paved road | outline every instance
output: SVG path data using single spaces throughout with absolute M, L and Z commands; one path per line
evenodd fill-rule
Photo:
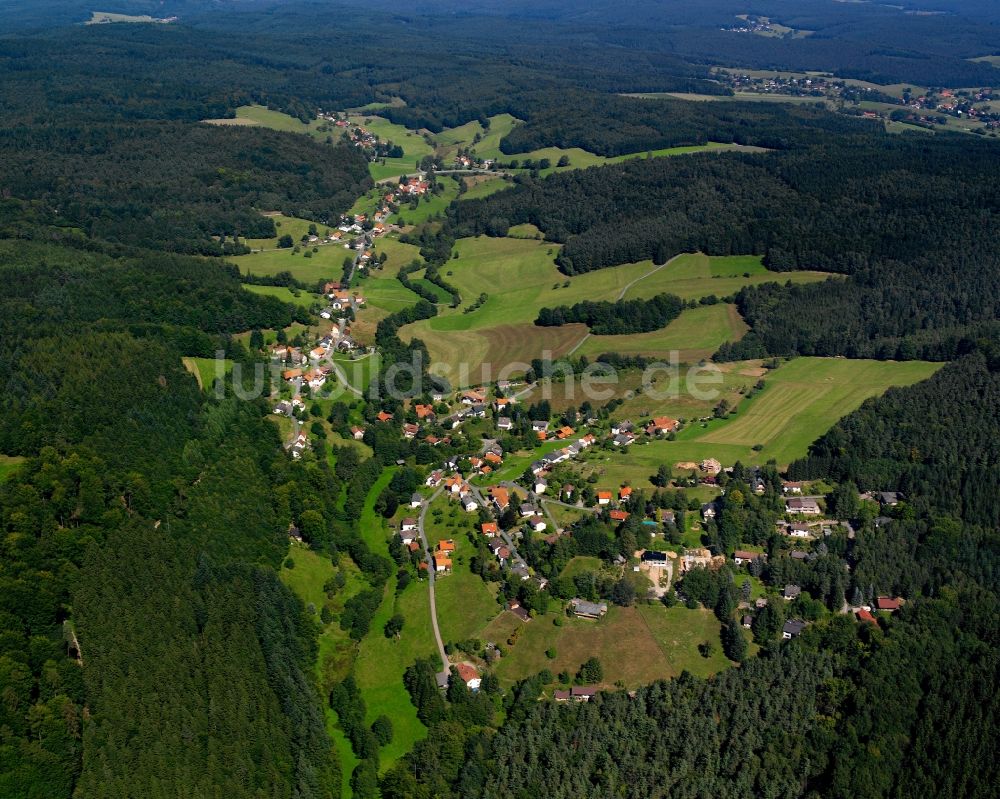
M 678 254 L 663 264 L 655 267 L 653 269 L 641 276 L 636 278 L 622 288 L 615 300 L 616 301 L 622 300 L 627 292 L 637 283 L 652 275 L 671 264 L 675 260 L 683 254 Z M 591 334 L 588 332 L 567 352 L 566 357 L 572 356 L 589 338 Z
M 448 675 L 448 659 L 440 632 L 436 610 L 435 585 L 435 565 L 429 551 L 429 547 L 425 531 L 425 517 L 430 505 L 443 491 L 443 487 L 439 487 L 430 497 L 423 502 L 419 516 L 417 529 L 423 546 L 425 561 L 428 567 L 430 609 L 433 632 L 444 669 L 443 674 Z

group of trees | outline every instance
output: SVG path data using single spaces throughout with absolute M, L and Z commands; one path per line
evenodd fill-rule
M 596 335 L 613 335 L 648 332 L 662 328 L 679 316 L 685 305 L 684 301 L 672 294 L 663 293 L 649 299 L 619 300 L 615 302 L 601 301 L 588 301 L 577 303 L 572 306 L 546 307 L 541 309 L 535 323 L 539 326 L 560 326 L 573 323 L 584 323 L 590 328 L 590 332 Z

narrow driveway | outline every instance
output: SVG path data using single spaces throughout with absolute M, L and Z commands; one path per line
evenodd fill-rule
M 438 650 L 443 666 L 443 672 L 438 675 L 440 681 L 442 674 L 447 678 L 448 672 L 448 659 L 440 632 L 436 610 L 435 583 L 435 564 L 431 556 L 425 529 L 426 513 L 432 503 L 443 491 L 443 487 L 439 487 L 431 496 L 423 502 L 419 516 L 417 529 L 419 534 L 424 552 L 424 557 L 428 567 L 429 591 L 429 599 L 432 627 Z

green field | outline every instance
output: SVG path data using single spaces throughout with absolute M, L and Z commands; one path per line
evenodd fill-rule
M 397 600 L 394 591 L 394 580 L 389 579 L 383 602 L 372 621 L 371 630 L 359 646 L 355 672 L 355 677 L 367 707 L 368 720 L 372 721 L 381 714 L 389 715 L 393 722 L 394 734 L 393 741 L 381 750 L 381 767 L 386 768 L 411 749 L 414 743 L 425 735 L 426 729 L 416 716 L 416 711 L 402 682 L 404 670 L 419 657 L 433 656 L 435 649 L 431 628 L 427 583 L 415 580 Z M 384 470 L 368 494 L 358 523 L 361 536 L 373 551 L 387 558 L 390 533 L 386 522 L 374 509 L 377 498 L 392 479 L 395 468 Z M 396 612 L 402 613 L 407 621 L 399 639 L 387 640 L 382 631 L 387 621 Z
M 243 288 L 254 293 L 267 296 L 272 296 L 284 302 L 309 310 L 312 306 L 320 301 L 320 295 L 280 286 L 267 286 L 244 284 Z
M 747 329 L 734 307 L 720 304 L 687 311 L 662 330 L 627 336 L 589 336 L 583 324 L 541 329 L 532 324 L 543 306 L 571 305 L 582 300 L 616 300 L 623 294 L 628 298 L 647 298 L 663 292 L 675 293 L 686 299 L 733 294 L 742 287 L 770 281 L 812 282 L 830 277 L 822 272 L 769 273 L 756 256 L 710 257 L 700 254 L 682 254 L 660 268 L 647 261 L 597 270 L 569 278 L 558 271 L 553 261 L 558 246 L 531 238 L 492 238 L 481 236 L 457 241 L 458 259 L 447 262 L 443 276 L 460 291 L 466 308 L 484 292 L 489 295 L 486 302 L 472 314 L 444 308 L 438 316 L 402 328 L 403 339 L 415 336 L 426 342 L 437 371 L 462 385 L 482 381 L 482 366 L 489 364 L 493 377 L 506 365 L 540 356 L 545 349 L 556 359 L 573 351 L 590 356 L 612 351 L 628 354 L 663 355 L 677 349 L 685 362 L 710 356 L 724 341 L 738 339 Z M 461 379 L 458 372 L 462 363 L 467 364 L 471 375 Z
M 449 177 L 446 176 L 439 178 L 439 184 L 445 188 L 440 194 L 429 193 L 419 200 L 415 210 L 408 204 L 401 205 L 398 213 L 394 218 L 399 224 L 412 225 L 418 225 L 437 217 L 443 217 L 446 209 L 458 197 L 458 183 Z
M 599 657 L 604 669 L 604 687 L 610 688 L 620 681 L 629 689 L 658 680 L 676 677 L 685 669 L 700 676 L 708 676 L 730 665 L 721 652 L 719 638 L 720 624 L 711 611 L 677 607 L 668 609 L 659 604 L 627 608 L 610 605 L 607 616 L 596 622 L 564 617 L 561 612 L 538 617 L 527 623 L 520 622 L 512 614 L 504 613 L 483 631 L 481 638 L 499 644 L 505 653 L 495 669 L 504 685 L 535 674 L 546 668 L 555 673 L 564 670 L 574 673 L 585 660 L 594 656 Z M 715 654 L 707 659 L 698 654 L 697 645 L 710 640 L 715 646 Z M 516 642 L 512 647 L 506 643 L 513 630 L 520 630 Z M 556 657 L 550 660 L 545 653 L 551 647 L 556 649 Z M 558 615 L 563 618 L 562 626 L 556 627 L 552 620 Z
M 365 584 L 358 570 L 348 558 L 342 557 L 336 568 L 327 556 L 317 553 L 303 545 L 292 543 L 287 557 L 295 564 L 292 568 L 282 565 L 280 579 L 300 598 L 304 606 L 318 609 L 327 603 L 335 614 L 339 615 L 347 599 L 357 593 Z M 324 696 L 335 683 L 348 676 L 354 659 L 355 645 L 341 628 L 336 617 L 330 624 L 324 626 L 315 612 L 311 616 L 320 627 L 316 670 L 319 692 Z M 341 763 L 344 785 L 348 784 L 351 772 L 358 762 L 347 739 L 335 725 L 335 714 L 326 707 L 327 727 Z M 340 568 L 347 578 L 345 585 L 332 600 L 327 600 L 323 587 L 324 583 Z
M 308 233 L 309 226 L 314 223 L 309 220 L 295 217 L 286 216 L 283 214 L 270 212 L 265 215 L 273 219 L 276 229 L 276 237 L 258 239 L 250 238 L 244 239 L 244 243 L 253 250 L 276 249 L 279 237 L 286 234 L 290 235 L 295 243 L 299 243 L 302 237 Z M 326 229 L 323 225 L 317 225 L 317 229 L 323 234 Z
M 865 399 L 882 394 L 890 387 L 910 385 L 931 376 L 942 364 L 915 361 L 891 362 L 834 358 L 796 358 L 765 375 L 766 388 L 756 396 L 740 404 L 736 415 L 723 420 L 690 424 L 678 433 L 675 441 L 660 440 L 632 445 L 627 454 L 590 450 L 581 462 L 584 473 L 597 473 L 601 486 L 616 486 L 626 482 L 639 486 L 649 486 L 649 478 L 662 463 L 671 466 L 679 462 L 716 458 L 727 465 L 739 460 L 745 463 L 763 463 L 773 458 L 781 467 L 807 453 L 808 446 L 841 418 L 857 408 Z M 758 444 L 764 447 L 757 452 L 752 448 Z
M 243 274 L 266 276 L 272 276 L 287 271 L 297 280 L 311 286 L 321 281 L 337 280 L 341 278 L 345 258 L 353 257 L 355 253 L 339 244 L 325 244 L 316 247 L 317 251 L 306 257 L 303 251 L 297 254 L 291 249 L 270 249 L 241 256 L 230 256 L 227 260 L 236 265 Z
M 194 375 L 200 388 L 204 390 L 210 390 L 215 384 L 217 377 L 223 376 L 231 370 L 233 363 L 230 359 L 223 359 L 221 366 L 222 375 L 219 374 L 220 366 L 215 358 L 185 357 L 182 361 L 186 369 Z
M 478 180 L 472 185 L 467 190 L 461 197 L 461 199 L 477 199 L 485 197 L 510 187 L 512 184 L 500 177 L 490 177 L 483 180 Z
M 263 106 L 256 105 L 237 107 L 234 118 L 228 118 L 205 120 L 208 124 L 223 125 L 231 125 L 253 127 L 262 127 L 279 131 L 309 134 L 318 137 L 328 135 L 317 131 L 318 121 L 307 123 L 281 112 L 271 110 Z
M 18 456 L 14 456 L 0 455 L 0 482 L 5 480 L 15 473 L 24 462 L 25 458 Z
M 436 602 L 439 625 L 444 642 L 458 642 L 474 636 L 502 610 L 495 599 L 497 584 L 488 584 L 470 570 L 470 559 L 476 552 L 468 538 L 468 531 L 473 529 L 478 516 L 466 513 L 458 504 L 442 496 L 433 505 L 427 516 L 427 533 L 429 545 L 433 547 L 441 539 L 452 539 L 456 547 L 452 560 L 454 568 L 450 574 L 439 575 L 436 580 Z M 444 511 L 440 521 L 436 520 L 434 510 Z
M 584 299 L 613 298 L 632 281 L 649 271 L 645 265 L 635 264 L 594 271 L 569 280 L 556 269 L 553 260 L 558 247 L 550 243 L 506 238 L 477 237 L 459 240 L 455 245 L 460 258 L 448 262 L 442 271 L 444 279 L 460 290 L 466 308 L 485 292 L 490 296 L 479 309 L 471 313 L 463 313 L 462 309 L 443 309 L 437 317 L 404 327 L 400 334 L 405 339 L 418 335 L 428 346 L 433 360 L 441 370 L 451 369 L 454 377 L 461 363 L 468 363 L 475 374 L 485 362 L 499 367 L 513 362 L 530 360 L 547 347 L 557 357 L 572 348 L 586 332 L 582 324 L 544 330 L 543 337 L 533 323 L 541 306 L 571 304 Z
M 352 114 L 347 117 L 349 122 L 363 127 L 384 141 L 389 141 L 403 148 L 404 154 L 402 158 L 388 159 L 369 165 L 369 171 L 376 181 L 388 180 L 399 176 L 416 172 L 419 162 L 423 157 L 433 154 L 434 149 L 419 132 L 410 130 L 401 125 L 394 124 L 382 117 L 365 114 Z
M 664 292 L 675 294 L 683 299 L 698 299 L 711 295 L 722 297 L 734 294 L 744 287 L 769 282 L 811 283 L 834 277 L 829 273 L 805 270 L 786 272 L 772 272 L 763 265 L 760 256 L 709 256 L 699 253 L 685 253 L 674 258 L 658 270 L 651 261 L 640 262 L 650 274 L 630 288 L 625 295 L 626 299 L 648 298 Z
M 710 357 L 723 342 L 740 340 L 748 328 L 733 305 L 720 303 L 683 311 L 679 317 L 660 330 L 645 333 L 622 336 L 589 336 L 574 354 L 579 355 L 597 356 L 604 353 L 615 352 L 625 355 L 641 355 L 651 357 L 665 357 L 675 350 L 681 363 L 689 363 Z

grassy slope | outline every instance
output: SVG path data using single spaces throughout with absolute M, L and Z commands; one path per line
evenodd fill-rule
M 308 309 L 319 300 L 319 296 L 308 292 L 297 291 L 281 286 L 262 286 L 258 285 L 244 284 L 244 289 L 258 294 L 276 297 L 282 301 Z
M 426 734 L 426 729 L 416 716 L 416 711 L 402 682 L 404 669 L 419 657 L 431 656 L 435 648 L 430 628 L 429 601 L 426 583 L 413 582 L 397 602 L 394 592 L 394 580 L 389 580 L 383 602 L 372 622 L 370 632 L 360 644 L 355 669 L 355 676 L 367 707 L 367 717 L 370 722 L 383 713 L 393 720 L 394 738 L 381 752 L 381 767 L 386 768 L 411 749 L 414 743 Z M 379 495 L 392 478 L 395 468 L 385 470 L 368 494 L 359 523 L 360 534 L 374 552 L 388 557 L 389 530 L 385 520 L 375 512 L 374 505 Z M 386 639 L 382 631 L 387 620 L 397 611 L 403 613 L 407 623 L 398 641 Z
M 26 459 L 19 456 L 14 456 L 0 455 L 0 482 L 5 480 L 15 473 L 15 472 Z
M 564 670 L 574 673 L 584 661 L 593 656 L 599 657 L 604 668 L 604 685 L 609 688 L 619 681 L 631 688 L 657 680 L 677 677 L 684 669 L 705 677 L 728 666 L 728 662 L 720 652 L 719 637 L 720 624 L 711 612 L 680 607 L 669 609 L 657 604 L 635 608 L 610 607 L 606 617 L 597 622 L 565 618 L 561 614 L 550 613 L 523 624 L 508 613 L 503 614 L 483 631 L 482 638 L 498 643 L 507 652 L 497 666 L 497 673 L 503 683 L 510 683 L 548 668 L 554 673 Z M 706 660 L 697 652 L 697 644 L 710 640 L 715 646 L 714 656 Z M 506 643 L 513 630 L 519 630 L 518 638 L 512 647 Z M 545 653 L 551 647 L 556 649 L 556 657 L 550 660 Z M 558 614 L 564 621 L 558 628 L 552 623 Z
M 182 361 L 186 369 L 194 375 L 200 387 L 204 390 L 211 390 L 218 375 L 219 364 L 214 358 L 192 357 L 184 357 Z M 234 361 L 227 359 L 222 359 L 222 366 L 223 376 L 231 370 Z
M 460 257 L 445 266 L 445 278 L 459 289 L 467 307 L 484 291 L 490 296 L 484 305 L 472 313 L 445 310 L 437 317 L 403 328 L 402 336 L 419 336 L 428 346 L 433 360 L 457 376 L 460 363 L 468 363 L 477 383 L 481 363 L 493 364 L 493 371 L 513 361 L 527 362 L 547 348 L 555 358 L 566 353 L 581 340 L 587 329 L 577 324 L 540 330 L 532 324 L 542 306 L 571 305 L 582 300 L 599 299 L 614 300 L 627 287 L 626 298 L 647 298 L 666 291 L 689 299 L 732 294 L 744 286 L 773 281 L 812 282 L 829 276 L 819 272 L 771 273 L 763 267 L 759 257 L 745 256 L 711 258 L 701 254 L 684 254 L 659 270 L 649 261 L 598 270 L 568 279 L 558 271 L 552 261 L 558 245 L 529 239 L 480 237 L 459 240 L 455 246 Z M 630 336 L 590 337 L 579 352 L 591 356 L 611 351 L 633 354 L 664 355 L 675 349 L 681 351 L 681 360 L 690 361 L 709 356 L 722 342 L 740 337 L 747 329 L 733 308 L 721 305 L 688 311 L 664 330 Z
M 823 358 L 798 358 L 767 374 L 765 389 L 752 399 L 742 402 L 737 415 L 705 424 L 695 423 L 682 430 L 675 441 L 662 440 L 632 446 L 624 456 L 621 452 L 592 451 L 586 455 L 585 470 L 598 472 L 601 485 L 615 486 L 627 481 L 638 486 L 649 486 L 648 479 L 661 464 L 673 465 L 682 461 L 700 461 L 712 456 L 729 465 L 739 459 L 745 463 L 762 463 L 774 458 L 780 466 L 806 454 L 808 445 L 869 397 L 879 395 L 891 386 L 909 385 L 931 376 L 941 365 L 927 362 L 888 362 Z M 761 451 L 752 450 L 755 443 L 764 445 Z
M 708 256 L 698 253 L 681 255 L 630 288 L 624 298 L 629 299 L 648 298 L 664 292 L 674 293 L 684 299 L 697 299 L 714 294 L 719 297 L 730 296 L 746 286 L 770 282 L 812 283 L 832 277 L 829 273 L 804 270 L 784 273 L 778 273 L 767 270 L 763 265 L 759 256 Z M 647 272 L 655 268 L 651 261 L 642 262 Z
M 467 535 L 478 517 L 461 509 L 458 504 L 443 496 L 437 500 L 428 516 L 427 532 L 429 544 L 433 546 L 441 539 L 452 539 L 455 543 L 456 549 L 453 558 L 453 572 L 438 578 L 436 582 L 436 601 L 440 628 L 444 642 L 458 642 L 474 636 L 482 627 L 496 616 L 500 609 L 495 598 L 496 584 L 488 585 L 470 570 L 470 561 L 475 551 Z M 443 514 L 438 522 L 433 510 L 441 510 Z
M 739 340 L 748 329 L 734 305 L 720 303 L 683 311 L 679 317 L 660 330 L 624 336 L 590 336 L 577 351 L 578 355 L 597 356 L 604 353 L 616 352 L 621 354 L 665 357 L 676 350 L 680 363 L 690 363 L 711 356 L 723 342 Z

